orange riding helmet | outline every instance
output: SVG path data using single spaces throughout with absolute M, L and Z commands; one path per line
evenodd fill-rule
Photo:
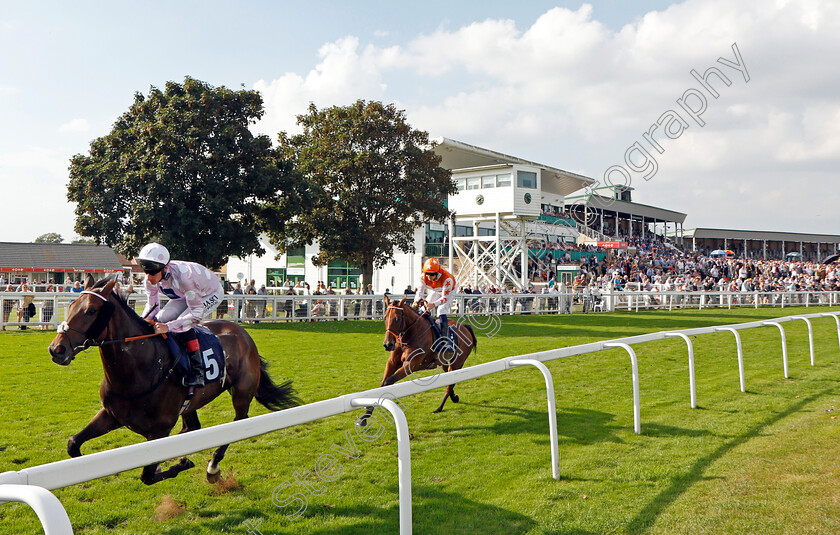
M 430 258 L 424 263 L 423 270 L 424 273 L 439 273 L 441 269 L 439 261 L 435 257 Z

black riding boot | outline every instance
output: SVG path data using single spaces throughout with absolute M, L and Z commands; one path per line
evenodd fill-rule
M 180 333 L 180 338 L 187 350 L 189 358 L 190 370 L 189 377 L 185 377 L 183 381 L 183 385 L 189 387 L 194 387 L 198 388 L 204 386 L 204 364 L 200 352 L 200 348 L 196 333 L 191 329 L 183 333 Z
M 450 328 L 447 316 L 443 314 L 439 316 L 440 321 L 441 341 L 441 353 L 454 353 L 454 344 L 450 337 Z
M 200 388 L 205 386 L 203 369 L 204 367 L 200 353 L 200 350 L 188 352 L 191 371 L 189 378 L 185 378 L 183 382 L 184 386 Z

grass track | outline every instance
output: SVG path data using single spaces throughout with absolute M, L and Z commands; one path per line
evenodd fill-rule
M 786 323 L 791 379 L 783 379 L 778 329 L 771 327 L 743 331 L 747 394 L 740 393 L 734 340 L 730 332 L 694 337 L 698 410 L 689 409 L 686 344 L 678 339 L 637 345 L 641 391 L 642 436 L 633 433 L 630 361 L 623 349 L 551 361 L 557 395 L 562 481 L 551 479 L 543 379 L 534 369 L 520 369 L 457 385 L 462 402 L 434 416 L 442 389 L 403 400 L 414 439 L 411 443 L 415 533 L 599 534 L 604 533 L 840 533 L 840 470 L 834 461 L 840 451 L 840 353 L 833 319 L 815 319 L 816 367 L 810 367 L 805 322 Z M 345 447 L 356 415 L 347 414 L 234 444 L 221 467 L 240 487 L 224 492 L 203 482 L 203 470 L 193 470 L 149 488 L 141 484 L 137 470 L 57 491 L 78 534 L 138 534 L 249 533 L 247 522 L 258 523 L 261 534 L 397 533 L 396 439 L 391 425 L 370 442 L 355 438 L 359 458 L 348 458 L 331 447 Z M 94 351 L 82 355 L 67 369 L 51 364 L 45 350 L 54 333 L 14 332 L 0 333 L 0 403 L 3 425 L 0 437 L 0 471 L 13 470 L 66 458 L 66 441 L 97 412 L 101 365 Z M 276 379 L 292 378 L 303 400 L 311 402 L 379 385 L 386 354 L 381 348 L 382 322 L 328 322 L 284 325 L 256 325 L 249 328 Z M 523 353 L 648 332 L 742 322 L 822 309 L 650 312 L 588 315 L 504 317 L 501 331 L 491 338 L 479 335 L 479 351 L 466 362 L 470 365 Z M 33 512 L 20 504 L 0 505 L 0 533 L 42 533 Z M 199 413 L 204 427 L 232 420 L 229 396 L 225 395 Z M 121 429 L 84 445 L 90 453 L 140 441 L 138 436 Z M 272 502 L 272 492 L 286 481 L 294 484 L 276 495 L 279 502 L 299 491 L 309 502 L 299 519 L 286 519 L 297 507 L 278 508 Z M 307 473 L 327 453 L 338 458 L 327 483 Z M 168 520 L 156 520 L 156 508 L 173 500 L 184 512 Z M 206 463 L 209 451 L 191 456 L 200 467 Z M 295 481 L 295 474 L 306 481 L 311 491 Z M 266 412 L 255 403 L 252 415 Z

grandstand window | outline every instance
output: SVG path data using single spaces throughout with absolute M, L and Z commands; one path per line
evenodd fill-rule
M 472 190 L 479 189 L 480 187 L 480 177 L 468 177 L 466 180 L 466 189 L 468 190 Z
M 473 231 L 472 227 L 460 225 L 455 225 L 455 233 L 456 237 L 467 236 L 473 236 Z
M 507 187 L 511 186 L 512 180 L 512 175 L 509 173 L 497 175 L 497 187 Z
M 361 269 L 351 267 L 346 262 L 332 262 L 328 264 L 327 284 L 331 285 L 335 289 L 343 289 L 349 286 L 352 289 L 357 289 L 359 285 L 362 272 Z
M 521 171 L 517 171 L 517 186 L 521 188 L 537 188 L 537 177 L 536 172 L 527 171 L 523 171 L 519 170 Z
M 286 268 L 267 268 L 266 273 L 267 286 L 272 287 L 279 287 L 284 285 L 286 280 Z
M 496 175 L 486 175 L 481 177 L 481 188 L 483 189 L 494 188 L 496 183 Z
M 465 179 L 463 178 L 457 178 L 456 180 L 455 178 L 456 187 L 457 191 L 463 191 L 465 188 Z

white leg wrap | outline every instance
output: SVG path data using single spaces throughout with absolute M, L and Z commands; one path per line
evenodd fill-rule
M 209 474 L 214 475 L 220 472 L 220 468 L 218 466 L 214 466 L 212 459 L 208 465 L 207 470 L 208 475 Z

